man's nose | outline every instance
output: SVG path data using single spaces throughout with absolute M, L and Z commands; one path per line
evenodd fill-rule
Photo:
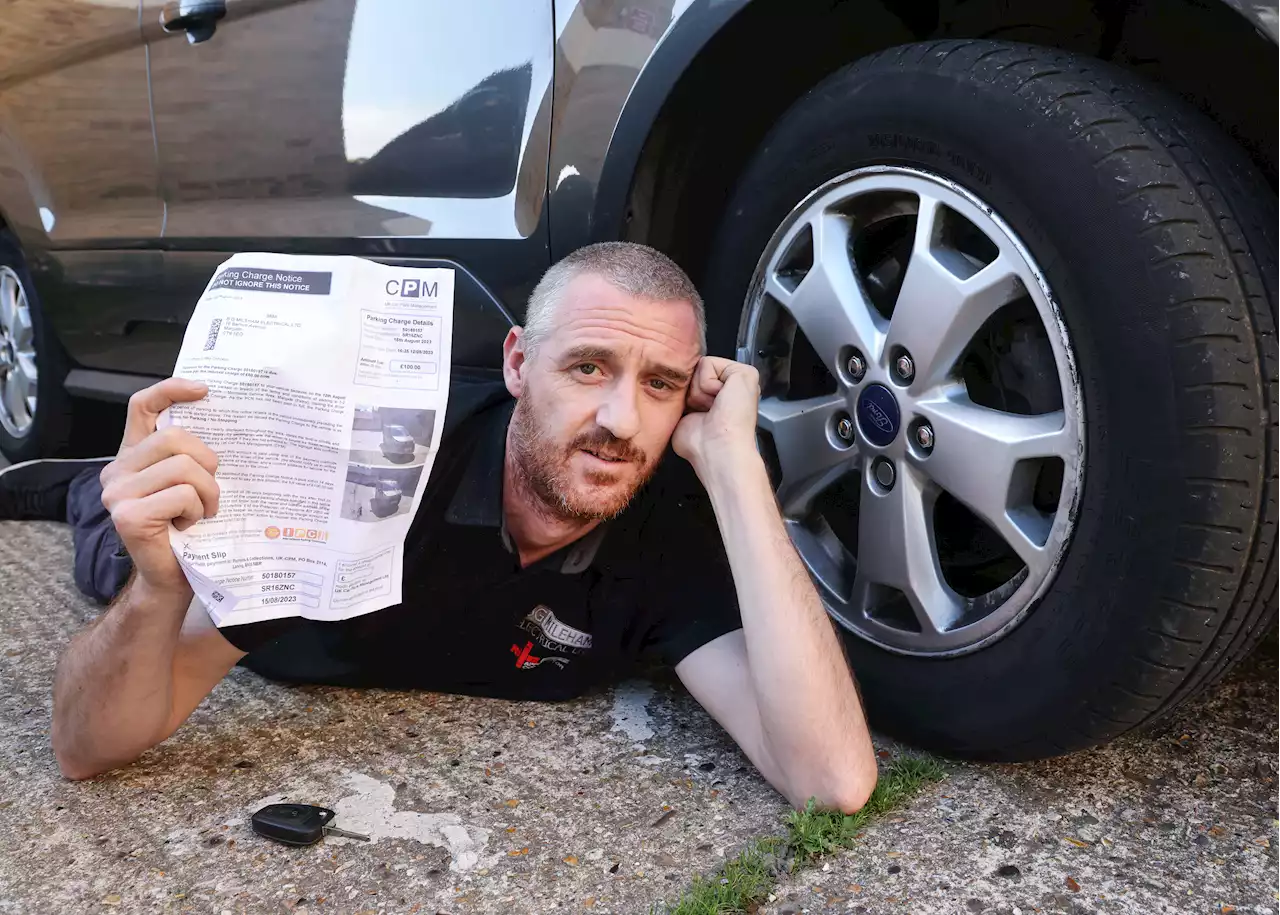
M 597 423 L 610 432 L 618 439 L 629 440 L 635 437 L 640 430 L 640 417 L 637 399 L 637 393 L 630 384 L 620 383 L 611 386 L 609 393 L 597 413 Z

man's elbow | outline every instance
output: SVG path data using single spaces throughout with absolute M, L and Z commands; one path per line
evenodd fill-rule
M 80 781 L 89 779 L 103 773 L 105 769 L 82 765 L 75 761 L 71 761 L 60 757 L 58 763 L 60 772 L 63 778 L 72 781 Z
M 854 814 L 863 808 L 871 797 L 877 782 L 877 769 L 873 761 L 870 766 L 850 766 L 825 773 L 817 780 L 820 786 L 796 799 L 798 808 L 802 810 L 810 798 L 815 799 L 818 807 L 848 815 Z
M 106 771 L 108 767 L 99 765 L 95 766 L 92 761 L 86 758 L 72 747 L 66 738 L 60 735 L 59 730 L 55 725 L 52 741 L 54 755 L 61 775 L 66 779 L 76 781 L 88 779 L 98 775 Z
M 82 735 L 73 734 L 66 725 L 60 723 L 55 715 L 51 738 L 52 747 L 57 765 L 62 776 L 68 780 L 77 781 L 93 778 L 120 766 L 128 764 L 133 759 L 115 760 L 105 758 L 99 754 L 86 752 Z
M 830 806 L 846 815 L 851 815 L 858 812 L 865 806 L 874 790 L 877 778 L 874 768 L 869 774 L 860 774 L 854 777 L 847 778 L 837 785 L 832 793 Z

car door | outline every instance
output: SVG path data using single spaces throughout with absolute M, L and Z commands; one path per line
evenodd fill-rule
M 17 236 L 33 274 L 41 303 L 66 348 L 80 363 L 111 365 L 114 356 L 102 341 L 124 333 L 131 313 L 147 307 L 146 297 L 160 273 L 161 257 L 147 248 L 159 242 L 165 211 L 158 190 L 156 152 L 149 105 L 146 51 L 141 38 L 139 0 L 6 0 L 0 13 L 0 220 Z
M 447 0 L 181 0 L 143 0 L 143 29 L 151 54 L 151 85 L 160 159 L 161 187 L 169 208 L 165 234 L 169 288 L 186 314 L 217 263 L 233 250 L 260 250 L 355 254 L 418 266 L 440 258 L 457 268 L 454 363 L 498 365 L 501 338 L 549 259 L 544 205 L 550 108 L 552 16 L 549 0 L 494 0 L 461 4 Z

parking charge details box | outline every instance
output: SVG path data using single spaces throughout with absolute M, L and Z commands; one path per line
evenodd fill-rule
M 360 324 L 360 343 L 355 379 L 359 384 L 415 388 L 425 390 L 438 390 L 441 337 L 443 322 L 440 316 L 428 313 L 374 311 L 362 310 Z

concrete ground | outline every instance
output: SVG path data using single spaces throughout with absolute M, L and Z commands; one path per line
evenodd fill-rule
M 237 669 L 173 739 L 123 771 L 78 784 L 59 778 L 49 745 L 50 687 L 56 656 L 71 635 L 99 612 L 79 597 L 71 580 L 68 530 L 59 524 L 0 524 L 0 912 L 43 913 L 531 913 L 552 912 L 641 913 L 677 895 L 695 873 L 710 873 L 749 838 L 778 832 L 785 806 L 690 698 L 670 683 L 634 683 L 567 705 L 522 704 L 398 692 L 279 687 Z M 1274 637 L 1218 690 L 1147 733 L 1065 759 L 1024 766 L 949 765 L 951 775 L 900 812 L 870 826 L 859 848 L 781 882 L 764 913 L 1133 913 L 1277 913 L 1277 669 Z M 339 825 L 374 836 L 370 843 L 331 839 L 308 849 L 279 846 L 254 836 L 247 818 L 259 806 L 281 798 L 336 807 Z M 880 739 L 889 757 L 899 749 Z

